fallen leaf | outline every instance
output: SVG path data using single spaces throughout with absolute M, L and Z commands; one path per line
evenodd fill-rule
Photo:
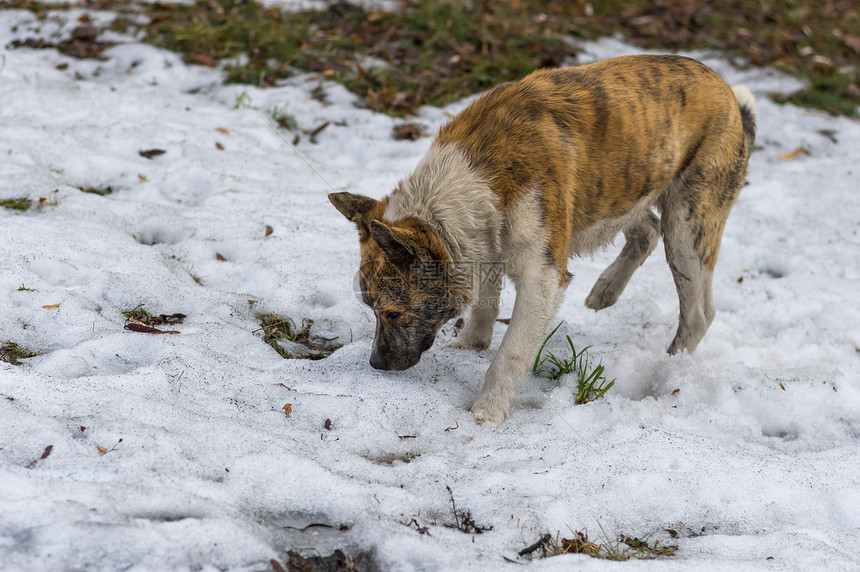
M 779 382 L 779 385 L 783 391 L 786 391 L 785 387 L 782 382 Z
M 53 445 L 48 445 L 44 450 L 40 458 L 40 459 L 44 459 L 48 457 L 51 453 L 53 448 Z
M 139 155 L 148 159 L 152 159 L 155 157 L 162 155 L 166 153 L 166 151 L 161 149 L 150 149 L 148 150 L 143 150 L 139 151 Z
M 289 402 L 283 406 L 283 408 L 285 413 L 285 417 L 288 418 L 290 417 L 292 410 L 292 406 Z
M 672 391 L 673 396 L 674 395 L 677 395 L 680 391 L 679 387 L 678 389 L 677 387 L 676 389 Z
M 230 135 L 230 131 L 228 129 L 221 127 L 219 127 L 215 130 L 226 135 Z
M 510 324 L 510 318 L 504 318 L 502 319 L 497 319 L 496 321 L 500 323 L 506 324 Z
M 54 304 L 46 305 L 42 306 L 43 309 L 53 309 L 58 308 L 61 304 L 62 303 L 58 303 Z
M 785 160 L 790 160 L 794 159 L 800 155 L 803 154 L 808 156 L 811 155 L 810 151 L 802 146 L 800 146 L 795 149 L 789 152 L 783 154 L 779 156 L 780 159 Z
M 332 423 L 330 419 L 326 419 L 324 423 L 324 428 L 327 430 L 331 430 Z
M 456 321 L 453 327 L 456 329 L 462 329 L 464 325 L 464 319 L 461 317 L 456 320 Z
M 108 451 L 106 448 L 105 448 L 101 446 L 97 446 L 98 453 L 103 456 L 104 455 L 109 452 Z
M 412 122 L 414 123 L 407 123 L 396 126 L 392 130 L 392 137 L 396 140 L 408 140 L 413 141 L 427 137 L 426 128 L 423 124 Z
M 139 181 L 142 182 L 147 182 L 147 176 L 142 174 L 138 174 Z
M 269 225 L 266 225 L 265 230 L 265 235 L 266 237 L 270 236 L 273 232 L 273 228 Z
M 227 260 L 224 256 L 219 253 L 216 252 L 216 260 L 224 262 L 224 261 L 228 261 Z
M 140 322 L 132 321 L 127 323 L 124 327 L 129 330 L 142 333 L 161 334 L 169 334 L 174 335 L 180 333 L 179 331 L 165 330 L 160 330 L 142 323 Z
M 219 142 L 216 141 L 215 144 L 216 149 L 219 150 L 224 150 L 224 146 Z
M 216 67 L 218 64 L 218 60 L 204 54 L 192 54 L 188 57 L 190 62 L 210 67 Z
M 830 129 L 820 129 L 816 131 L 816 132 L 826 137 L 835 144 L 838 144 L 838 140 L 836 136 L 838 132 L 834 130 Z

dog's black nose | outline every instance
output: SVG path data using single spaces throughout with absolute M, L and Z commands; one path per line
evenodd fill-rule
M 386 359 L 383 356 L 376 352 L 372 352 L 370 358 L 370 364 L 374 369 L 381 370 L 389 370 L 390 366 Z

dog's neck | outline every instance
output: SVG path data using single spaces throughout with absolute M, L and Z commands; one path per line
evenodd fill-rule
M 476 272 L 481 264 L 497 262 L 500 249 L 500 216 L 496 196 L 462 151 L 453 145 L 438 145 L 434 144 L 412 173 L 390 196 L 385 212 L 385 219 L 392 221 L 408 217 L 415 217 L 427 223 L 445 245 L 452 263 L 463 272 Z

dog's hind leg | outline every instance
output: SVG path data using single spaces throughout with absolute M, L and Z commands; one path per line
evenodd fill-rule
M 646 210 L 641 218 L 628 225 L 624 232 L 626 242 L 621 252 L 614 262 L 602 273 L 586 298 L 585 304 L 588 308 L 599 310 L 613 305 L 618 299 L 635 270 L 640 266 L 656 246 L 660 233 L 660 221 L 652 211 Z
M 670 188 L 661 219 L 666 257 L 671 270 L 679 299 L 679 326 L 667 353 L 674 354 L 685 349 L 690 353 L 694 351 L 713 320 L 715 312 L 711 289 L 714 264 L 728 210 L 722 212 L 692 213 L 683 201 L 670 195 L 674 190 Z

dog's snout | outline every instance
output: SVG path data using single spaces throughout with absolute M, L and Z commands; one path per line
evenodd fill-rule
M 375 351 L 371 353 L 370 360 L 370 364 L 374 369 L 381 370 L 390 370 L 390 365 L 386 359 L 378 352 Z

